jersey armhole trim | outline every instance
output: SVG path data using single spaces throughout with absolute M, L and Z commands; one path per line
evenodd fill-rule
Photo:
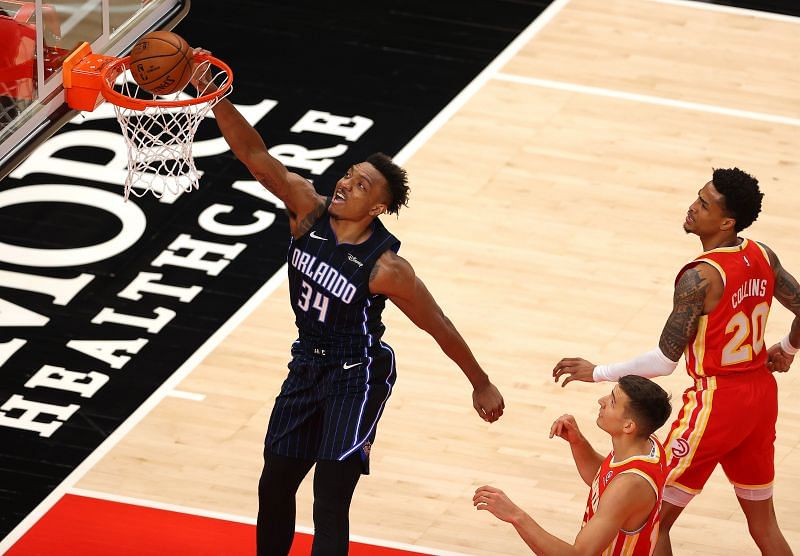
M 772 267 L 771 260 L 765 248 L 758 242 L 756 241 L 752 242 L 756 245 L 763 255 L 767 263 L 767 264 L 770 268 Z
M 704 263 L 708 264 L 717 270 L 723 282 L 723 288 L 727 287 L 726 286 L 726 273 L 718 263 L 710 259 L 704 258 L 694 259 L 693 263 Z
M 655 502 L 656 506 L 658 504 L 659 496 L 659 492 L 657 486 L 651 477 L 647 474 L 635 468 L 632 468 L 621 472 L 617 475 L 618 477 L 625 474 L 634 474 L 644 479 L 653 490 L 656 497 Z M 636 529 L 631 531 L 620 527 L 620 531 L 627 535 L 635 535 L 642 531 L 646 526 L 650 520 L 650 517 L 652 513 L 652 507 L 651 509 L 641 526 Z

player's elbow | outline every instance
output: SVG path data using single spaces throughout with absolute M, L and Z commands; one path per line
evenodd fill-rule
M 251 159 L 250 163 L 243 161 L 248 168 L 255 179 L 269 191 L 281 197 L 283 192 L 288 186 L 288 179 L 285 171 L 283 175 L 276 175 L 272 168 L 263 165 Z

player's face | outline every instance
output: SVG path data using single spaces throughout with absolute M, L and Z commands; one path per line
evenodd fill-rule
M 386 211 L 388 184 L 382 174 L 371 164 L 367 162 L 352 165 L 337 182 L 330 207 L 329 212 L 336 217 L 359 220 L 368 216 L 377 216 Z
M 720 231 L 726 224 L 729 225 L 734 221 L 725 213 L 723 196 L 717 191 L 712 182 L 708 182 L 699 190 L 697 199 L 689 206 L 683 227 L 687 233 L 693 233 L 699 236 L 711 235 Z
M 628 397 L 624 392 L 617 384 L 609 394 L 599 399 L 598 401 L 600 408 L 597 420 L 598 426 L 603 430 L 611 434 L 621 432 L 624 427 L 630 420 L 625 416 L 628 399 Z

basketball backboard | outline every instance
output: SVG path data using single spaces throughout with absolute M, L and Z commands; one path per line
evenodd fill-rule
M 191 0 L 52 0 L 46 1 L 0 0 L 0 181 L 38 145 L 76 115 L 65 103 L 61 64 L 71 51 L 87 41 L 94 52 L 114 56 L 121 56 L 127 53 L 140 36 L 154 30 L 172 28 L 187 14 Z

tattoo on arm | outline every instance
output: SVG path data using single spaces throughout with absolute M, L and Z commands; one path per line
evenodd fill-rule
M 775 278 L 774 295 L 779 301 L 782 304 L 794 314 L 800 317 L 800 285 L 797 280 L 782 267 L 779 262 L 774 266 Z
M 324 201 L 320 200 L 316 207 L 297 224 L 296 231 L 296 237 L 300 237 L 310 230 L 314 224 L 326 210 L 326 205 Z
M 789 340 L 792 345 L 797 345 L 800 340 L 800 285 L 796 279 L 788 271 L 784 269 L 775 253 L 765 245 L 761 245 L 767 252 L 774 273 L 775 279 L 773 295 L 778 301 L 795 315 L 789 333 Z
M 678 361 L 686 347 L 696 333 L 698 326 L 698 321 L 703 312 L 706 294 L 710 285 L 709 281 L 701 276 L 697 268 L 691 268 L 683 273 L 675 287 L 673 310 L 666 323 L 661 335 L 659 346 L 663 353 L 672 361 Z

